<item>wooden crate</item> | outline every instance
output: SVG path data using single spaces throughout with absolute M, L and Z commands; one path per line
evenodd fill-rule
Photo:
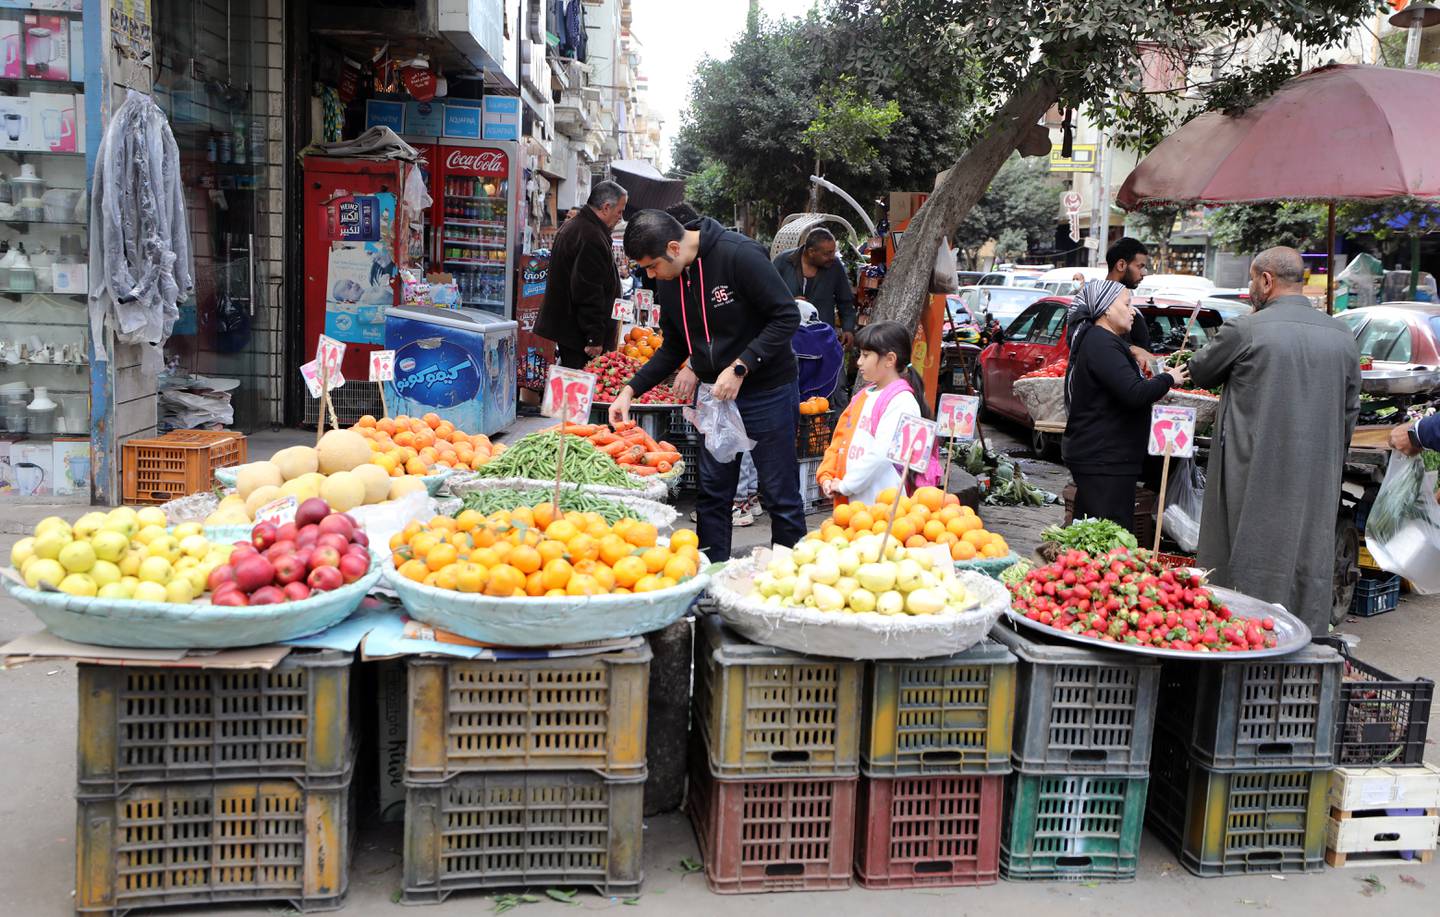
M 1325 859 L 1328 865 L 1338 868 L 1365 866 L 1425 864 L 1432 861 L 1440 827 L 1440 809 L 1408 810 L 1425 813 L 1414 815 L 1387 815 L 1383 809 L 1357 813 L 1333 809 L 1327 827 Z
M 1333 809 L 1349 812 L 1385 808 L 1440 809 L 1440 767 L 1425 763 L 1417 766 L 1397 767 L 1344 767 L 1333 769 L 1328 804 Z

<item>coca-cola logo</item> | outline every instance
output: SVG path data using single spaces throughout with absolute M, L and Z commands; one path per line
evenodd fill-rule
M 482 150 L 476 151 L 452 149 L 446 158 L 445 165 L 448 172 L 467 172 L 473 174 L 492 174 L 503 175 L 507 170 L 506 156 L 503 152 L 492 150 Z

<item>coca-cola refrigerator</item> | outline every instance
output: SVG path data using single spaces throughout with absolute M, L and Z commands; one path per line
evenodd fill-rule
M 428 181 L 433 202 L 427 228 L 426 257 L 430 270 L 451 273 L 457 282 L 461 305 L 513 320 L 515 307 L 514 272 L 520 249 L 519 218 L 523 190 L 519 154 L 515 143 L 427 138 L 405 138 L 422 153 L 428 164 Z

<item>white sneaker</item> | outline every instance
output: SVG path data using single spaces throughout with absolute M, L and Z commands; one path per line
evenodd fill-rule
M 750 504 L 754 497 L 749 500 L 736 501 L 732 507 L 732 525 L 736 527 L 747 527 L 753 525 L 755 520 Z M 692 510 L 689 515 L 690 522 L 698 522 L 698 510 Z

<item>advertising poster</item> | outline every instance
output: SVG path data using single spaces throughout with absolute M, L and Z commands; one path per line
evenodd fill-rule
M 549 264 L 548 256 L 530 255 L 522 258 L 520 270 L 520 287 L 516 308 L 516 318 L 518 325 L 516 366 L 519 386 L 523 389 L 538 393 L 543 391 L 549 366 L 556 361 L 555 343 L 534 334 L 534 329 L 544 297 Z
M 384 342 L 384 310 L 394 303 L 394 282 L 398 269 L 393 259 L 396 209 L 396 196 L 390 192 L 373 195 L 339 195 L 324 205 L 324 219 L 330 241 L 326 287 L 326 334 L 340 341 L 376 345 Z

